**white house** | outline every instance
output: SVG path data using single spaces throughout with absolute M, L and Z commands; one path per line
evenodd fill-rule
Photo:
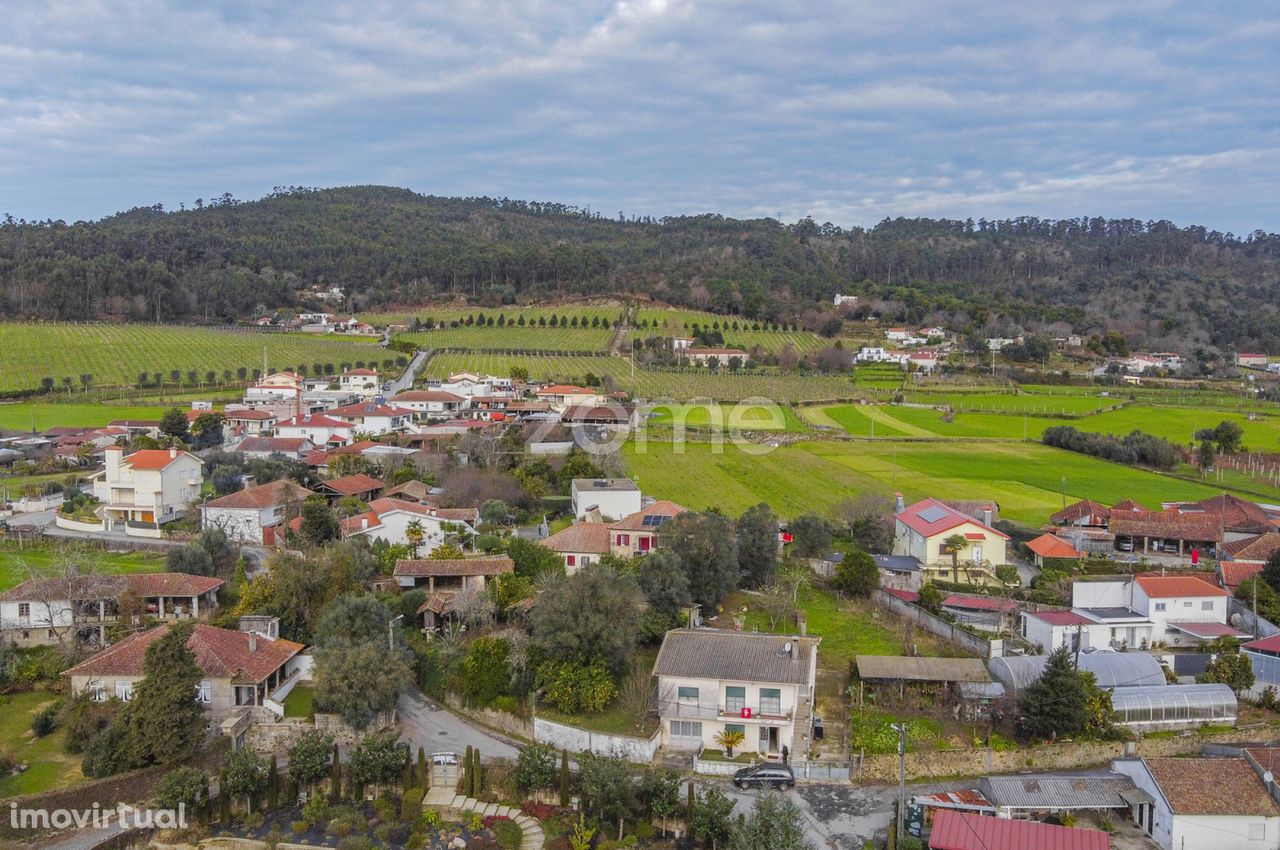
M 319 414 L 304 414 L 278 422 L 275 429 L 276 436 L 280 438 L 305 438 L 317 447 L 346 445 L 351 441 L 355 428 L 351 422 Z
M 448 391 L 431 389 L 427 390 L 409 390 L 398 394 L 389 400 L 393 406 L 413 411 L 419 419 L 438 420 L 453 418 L 459 411 L 468 408 L 468 400 L 462 396 Z
M 537 390 L 535 394 L 539 400 L 547 402 L 558 408 L 570 407 L 579 405 L 594 404 L 599 397 L 599 393 L 593 389 L 573 385 L 557 384 L 543 387 Z
M 701 348 L 691 347 L 681 350 L 681 356 L 705 366 L 713 360 L 720 366 L 728 367 L 735 358 L 742 365 L 746 365 L 750 359 L 750 355 L 741 349 L 720 347 L 712 348 Z
M 417 522 L 424 536 L 419 544 L 422 551 L 429 551 L 444 542 L 449 533 L 444 526 L 453 526 L 458 531 L 474 534 L 479 518 L 476 508 L 437 508 L 428 504 L 422 504 L 391 498 L 378 498 L 369 503 L 369 512 L 374 516 L 360 527 L 349 532 L 353 536 L 364 536 L 372 540 L 380 539 L 390 544 L 412 544 L 408 532 L 410 524 Z
M 912 335 L 907 328 L 903 327 L 887 328 L 884 333 L 886 339 L 891 342 L 901 343 Z
M 261 378 L 257 382 L 246 389 L 244 400 L 246 404 L 255 404 L 281 402 L 297 403 L 303 390 L 302 384 L 303 380 L 302 376 L 292 371 L 284 371 L 270 374 Z
M 256 436 L 268 433 L 274 428 L 278 418 L 272 411 L 249 408 L 243 409 L 226 409 L 224 416 L 224 420 L 227 426 L 235 433 L 250 436 Z
M 341 390 L 351 392 L 362 398 L 371 398 L 380 392 L 380 385 L 379 374 L 376 369 L 362 368 L 346 369 L 339 377 L 339 386 Z
M 176 448 L 138 451 L 126 456 L 120 446 L 109 446 L 103 451 L 107 468 L 93 476 L 93 495 L 102 503 L 101 514 L 109 526 L 129 521 L 162 524 L 183 516 L 192 501 L 199 497 L 202 481 L 202 461 L 196 456 Z
M 691 348 L 694 341 L 692 338 L 686 337 L 671 337 L 671 347 L 673 351 L 678 352 L 686 351 Z
M 660 717 L 662 746 L 675 750 L 724 749 L 717 736 L 733 730 L 742 733 L 743 739 L 734 752 L 756 753 L 778 759 L 786 746 L 793 764 L 804 764 L 808 752 L 816 675 L 818 638 L 704 629 L 679 629 L 667 632 L 652 671 L 658 682 L 658 712 Z
M 1235 355 L 1235 365 L 1250 368 L 1266 368 L 1268 361 L 1268 356 L 1263 353 L 1248 353 L 1242 352 Z
M 356 433 L 375 436 L 384 434 L 405 432 L 413 426 L 414 412 L 409 409 L 371 402 L 364 402 L 331 409 L 326 412 L 326 417 L 348 423 Z
M 851 306 L 856 305 L 859 296 L 851 295 L 835 294 L 833 301 L 833 306 L 837 307 L 837 308 L 847 304 Z
M 257 545 L 266 542 L 263 530 L 281 525 L 300 509 L 301 503 L 313 493 L 288 479 L 249 487 L 208 502 L 201 507 L 201 528 L 221 528 L 230 539 Z
M 1134 822 L 1149 835 L 1162 850 L 1256 850 L 1280 846 L 1280 809 L 1261 775 L 1263 767 L 1245 757 L 1201 758 L 1122 758 L 1112 762 L 1111 769 L 1132 778 L 1139 792 L 1129 801 L 1134 811 Z
M 1081 627 L 1090 640 L 1085 646 L 1121 646 L 1140 649 L 1161 642 L 1171 646 L 1194 646 L 1226 636 L 1240 637 L 1244 634 L 1227 625 L 1228 592 L 1196 576 L 1139 575 L 1135 578 L 1098 581 L 1078 581 L 1073 584 L 1073 610 L 1093 621 L 1095 625 Z M 1056 637 L 1053 646 L 1061 645 Z
M 634 482 L 626 478 L 616 479 L 572 479 L 570 492 L 572 509 L 575 519 L 583 521 L 592 510 L 598 511 L 599 516 L 613 520 L 620 519 L 640 510 L 643 503 L 641 491 Z
M 566 572 L 571 575 L 583 567 L 599 562 L 604 555 L 609 554 L 621 558 L 629 558 L 647 553 L 657 547 L 657 538 L 661 528 L 668 520 L 688 510 L 674 502 L 659 500 L 614 522 L 605 522 L 600 512 L 590 511 L 587 521 L 579 521 L 540 541 L 541 545 L 554 551 L 563 558 Z
M 904 366 L 909 360 L 908 352 L 897 350 L 887 350 L 883 347 L 871 346 L 863 346 L 854 357 L 857 362 L 872 363 L 893 363 Z
M 966 514 L 936 499 L 926 499 L 908 506 L 904 505 L 901 494 L 897 494 L 894 540 L 891 555 L 914 556 L 921 564 L 926 580 L 936 578 L 946 581 L 963 581 L 980 584 L 998 584 L 993 567 L 1006 564 L 1008 536 L 992 526 L 995 505 L 983 509 L 982 519 Z M 948 541 L 963 543 L 953 550 Z

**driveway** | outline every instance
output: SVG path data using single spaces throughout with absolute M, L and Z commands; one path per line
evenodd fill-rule
M 520 752 L 518 746 L 511 740 L 473 725 L 417 692 L 411 691 L 400 696 L 397 703 L 403 740 L 411 743 L 414 753 L 420 746 L 427 752 L 464 752 L 467 746 L 479 748 L 483 759 L 496 758 L 515 760 Z
M 424 364 L 430 352 L 426 350 L 417 350 L 404 372 L 400 377 L 388 382 L 385 386 L 385 395 L 392 396 L 412 388 L 417 373 Z

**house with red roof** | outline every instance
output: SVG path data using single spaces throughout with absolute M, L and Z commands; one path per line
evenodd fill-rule
M 1013 623 L 1019 611 L 1019 606 L 1016 601 L 1005 597 L 955 593 L 945 597 L 941 604 L 943 611 L 952 616 L 956 622 L 973 628 L 996 633 L 1011 632 Z
M 1045 654 L 1049 654 L 1065 645 L 1072 651 L 1089 647 L 1088 637 L 1092 635 L 1092 629 L 1099 625 L 1096 621 L 1079 612 L 1066 610 L 1022 611 L 1020 615 L 1020 630 L 1022 637 Z
M 152 528 L 179 518 L 186 513 L 191 503 L 200 496 L 203 462 L 195 455 L 174 448 L 137 451 L 126 456 L 122 447 L 112 445 L 104 449 L 105 469 L 92 476 L 94 496 L 102 503 L 100 513 L 108 529 L 133 523 Z
M 371 398 L 379 393 L 381 384 L 378 371 L 370 368 L 354 368 L 343 371 L 339 377 L 339 386 L 341 390 L 353 393 L 362 398 Z
M 546 402 L 557 408 L 582 405 L 588 405 L 596 403 L 600 396 L 598 390 L 573 385 L 555 384 L 540 388 L 534 393 L 539 400 Z
M 302 503 L 313 493 L 289 479 L 282 479 L 269 483 L 252 486 L 205 503 L 201 507 L 201 527 L 206 529 L 215 527 L 222 529 L 229 539 L 254 544 L 268 543 L 268 530 L 280 526 L 299 513 Z
M 739 365 L 745 365 L 750 361 L 750 356 L 747 352 L 740 349 L 723 347 L 689 347 L 679 351 L 680 356 L 704 366 L 713 361 L 719 366 L 727 368 L 736 357 Z
M 415 543 L 422 551 L 427 552 L 446 541 L 449 536 L 463 533 L 475 535 L 480 513 L 476 508 L 440 508 L 430 504 L 422 504 L 394 498 L 378 498 L 370 502 L 368 516 L 362 517 L 360 526 L 352 528 L 345 536 L 365 536 L 372 540 L 379 539 L 391 544 L 415 545 L 414 532 L 422 535 Z
M 1094 623 L 1073 630 L 1084 635 L 1082 647 L 1112 647 L 1145 648 L 1158 644 L 1181 648 L 1198 646 L 1227 636 L 1244 637 L 1243 633 L 1228 624 L 1228 592 L 1198 576 L 1144 574 L 1133 578 L 1112 577 L 1094 581 L 1076 581 L 1073 585 L 1073 610 Z
M 614 522 L 601 521 L 598 515 L 586 521 L 579 521 L 541 541 L 541 545 L 559 553 L 564 559 L 566 572 L 571 574 L 585 566 L 598 562 L 606 553 L 626 559 L 646 553 L 657 547 L 657 539 L 663 524 L 688 509 L 673 502 L 660 499 Z
M 1084 553 L 1077 550 L 1071 543 L 1051 533 L 1046 533 L 1026 543 L 1027 548 L 1032 552 L 1036 567 L 1043 568 L 1045 559 L 1078 559 L 1084 557 Z
M 451 418 L 468 407 L 468 400 L 460 395 L 440 389 L 427 389 L 425 390 L 407 390 L 396 395 L 390 399 L 390 403 L 396 407 L 411 410 L 416 414 L 419 420 L 439 420 Z
M 376 436 L 384 434 L 405 432 L 413 427 L 415 414 L 412 410 L 372 401 L 366 401 L 327 410 L 326 416 L 349 424 L 353 431 L 365 435 Z
M 256 706 L 271 707 L 274 697 L 301 677 L 302 671 L 297 657 L 304 645 L 253 631 L 232 631 L 197 622 L 186 643 L 203 675 L 193 696 L 215 721 Z M 138 684 L 144 677 L 144 662 L 147 648 L 167 632 L 172 624 L 165 624 L 149 630 L 132 634 L 65 671 L 73 694 L 88 694 L 95 702 L 110 699 L 131 700 Z
M 920 561 L 926 579 L 994 585 L 1001 584 L 993 569 L 1007 563 L 1006 548 L 1009 536 L 991 526 L 995 505 L 984 508 L 979 519 L 931 497 L 906 507 L 899 493 L 894 514 L 895 531 L 892 555 L 913 556 Z
M 302 414 L 276 423 L 275 436 L 286 438 L 305 438 L 318 447 L 330 447 L 341 446 L 351 442 L 354 428 L 351 422 L 321 414 Z

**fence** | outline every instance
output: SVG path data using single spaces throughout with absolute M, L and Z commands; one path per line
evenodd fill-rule
M 1228 622 L 1234 622 L 1233 617 L 1239 614 L 1240 620 L 1240 630 L 1254 635 L 1258 638 L 1270 637 L 1280 632 L 1280 628 L 1270 622 L 1264 618 L 1255 616 L 1253 612 L 1245 602 L 1231 597 L 1228 601 Z
M 541 718 L 535 718 L 533 723 L 534 739 L 539 742 L 549 743 L 556 747 L 576 752 L 588 751 L 601 756 L 620 757 L 628 761 L 644 764 L 651 762 L 659 746 L 660 732 L 655 732 L 649 739 L 597 732 L 554 722 Z
M 952 623 L 934 615 L 915 605 L 878 589 L 873 595 L 873 601 L 930 632 L 947 640 L 964 650 L 983 658 L 997 657 L 1002 654 L 1002 642 L 977 636 Z
M 810 760 L 804 764 L 801 775 L 805 780 L 816 781 L 850 781 L 853 774 L 853 764 L 849 761 L 819 761 Z

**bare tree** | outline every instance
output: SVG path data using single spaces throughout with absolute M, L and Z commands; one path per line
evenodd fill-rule
M 54 639 L 61 650 L 74 655 L 82 649 L 81 631 L 89 624 L 101 622 L 100 616 L 114 615 L 118 598 L 125 588 L 125 581 L 120 576 L 103 575 L 100 554 L 84 546 L 68 544 L 56 548 L 48 566 L 40 568 L 23 563 L 29 580 L 24 583 L 27 611 L 26 618 L 16 622 L 0 624 L 5 628 L 43 629 Z
M 482 627 L 492 624 L 494 617 L 494 604 L 486 592 L 477 588 L 468 588 L 461 591 L 454 599 L 453 609 L 458 618 L 468 627 L 473 629 Z
M 625 714 L 632 719 L 637 730 L 642 728 L 648 716 L 656 710 L 656 698 L 655 685 L 649 670 L 637 665 L 623 678 L 619 692 L 619 700 Z

